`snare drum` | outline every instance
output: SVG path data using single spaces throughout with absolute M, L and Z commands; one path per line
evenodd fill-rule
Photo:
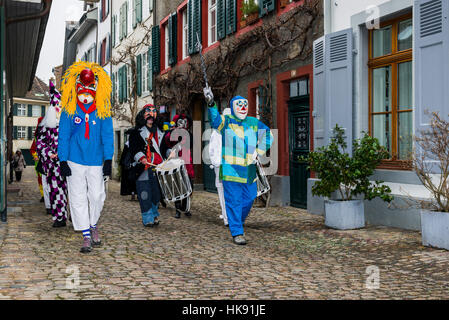
M 262 167 L 258 159 L 257 159 L 255 165 L 256 163 L 257 181 L 257 197 L 259 197 L 266 193 L 270 191 L 270 185 Z
M 183 159 L 177 158 L 176 159 L 172 159 L 162 163 L 156 167 L 156 174 L 158 179 L 162 194 L 164 198 L 167 202 L 173 202 L 181 200 L 186 198 L 190 196 L 192 192 L 192 188 L 187 172 Z

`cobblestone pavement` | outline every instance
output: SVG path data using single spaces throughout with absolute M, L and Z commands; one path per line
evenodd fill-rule
M 142 227 L 138 202 L 119 195 L 119 183 L 112 181 L 109 185 L 109 192 L 99 225 L 103 246 L 95 249 L 89 254 L 80 254 L 81 234 L 74 232 L 70 223 L 66 228 L 54 229 L 39 197 L 36 179 L 31 168 L 26 168 L 22 182 L 9 185 L 22 187 L 23 197 L 13 194 L 8 195 L 9 207 L 22 207 L 22 212 L 10 213 L 6 224 L 0 222 L 0 299 L 374 299 L 449 299 L 449 251 L 422 247 L 420 233 L 384 227 L 370 227 L 354 231 L 338 231 L 325 228 L 323 218 L 295 208 L 253 208 L 246 224 L 245 231 L 249 244 L 245 246 L 237 246 L 232 243 L 230 235 L 219 218 L 218 195 L 195 191 L 192 204 L 193 216 L 174 219 L 174 208 L 161 209 L 160 225 L 156 228 Z M 375 285 L 366 269 L 371 266 L 379 268 L 379 289 L 369 289 L 370 285 Z M 72 280 L 76 275 L 79 270 L 79 284 Z

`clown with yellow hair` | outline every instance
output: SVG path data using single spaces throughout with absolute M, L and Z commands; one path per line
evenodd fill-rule
M 78 61 L 68 68 L 63 77 L 61 86 L 62 96 L 61 101 L 62 111 L 60 119 L 58 154 L 61 164 L 61 175 L 67 177 L 70 210 L 74 229 L 83 233 L 83 244 L 80 252 L 86 253 L 91 251 L 93 246 L 101 245 L 97 226 L 106 196 L 103 176 L 110 176 L 114 150 L 113 127 L 110 98 L 111 92 L 111 82 L 110 78 L 101 66 L 96 63 Z

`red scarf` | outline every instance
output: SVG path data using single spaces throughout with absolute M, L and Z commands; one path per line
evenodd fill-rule
M 155 165 L 162 163 L 162 159 L 160 155 L 156 152 L 151 152 L 150 148 L 151 148 L 153 136 L 153 132 L 152 134 L 151 132 L 147 140 L 147 152 L 146 157 L 148 162 Z M 146 165 L 145 168 L 145 170 L 149 168 L 150 166 L 151 165 Z M 155 138 L 157 141 L 157 130 L 155 134 Z
M 96 105 L 94 100 L 87 111 L 85 107 L 78 99 L 77 104 L 82 110 L 86 115 L 85 116 L 86 129 L 85 130 L 85 138 L 88 139 L 89 139 L 89 114 L 96 110 Z

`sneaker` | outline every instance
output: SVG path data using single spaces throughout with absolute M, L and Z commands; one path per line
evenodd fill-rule
M 91 238 L 92 237 L 84 237 L 83 240 L 83 245 L 80 250 L 81 253 L 88 253 L 92 251 Z
M 176 210 L 175 218 L 179 219 L 181 216 L 181 212 L 178 210 Z
M 234 243 L 240 245 L 246 245 L 246 240 L 243 235 L 236 235 L 238 236 L 234 236 L 233 239 Z
M 64 220 L 60 220 L 62 221 L 55 220 L 53 224 L 54 229 L 55 228 L 64 227 L 66 226 L 66 221 Z
M 190 212 L 190 211 L 186 212 L 185 211 L 185 215 L 189 217 L 193 216 L 192 215 Z
M 92 245 L 95 246 L 99 246 L 101 245 L 101 241 L 99 237 L 98 227 L 94 228 L 91 228 Z
M 153 227 L 155 224 L 151 222 L 150 222 L 146 224 L 144 224 L 144 227 Z

